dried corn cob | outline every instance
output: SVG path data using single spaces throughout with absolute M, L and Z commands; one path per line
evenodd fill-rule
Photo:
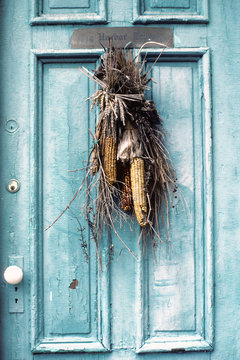
M 131 189 L 130 174 L 130 170 L 128 165 L 124 170 L 124 174 L 122 190 L 121 197 L 121 206 L 124 211 L 130 211 L 132 208 L 132 194 Z
M 116 182 L 117 174 L 117 169 L 116 165 L 117 157 L 117 147 L 116 140 L 112 137 L 114 136 L 107 136 L 104 141 L 104 167 L 105 173 L 107 180 L 110 184 L 112 184 Z
M 144 186 L 144 160 L 141 158 L 134 158 L 131 164 L 130 168 L 131 188 L 133 196 L 133 201 L 135 213 L 137 219 L 141 227 L 142 226 L 146 226 L 147 224 L 146 218 L 147 216 L 147 200 L 145 191 Z

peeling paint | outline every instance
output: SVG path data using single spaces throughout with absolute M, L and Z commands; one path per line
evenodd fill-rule
M 79 283 L 77 279 L 73 279 L 69 287 L 71 289 L 76 289 L 76 287 L 77 287 Z
M 175 348 L 177 349 L 172 349 L 171 352 L 180 353 L 181 353 L 185 352 L 185 348 Z

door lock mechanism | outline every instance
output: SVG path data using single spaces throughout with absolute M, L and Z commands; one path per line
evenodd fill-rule
M 9 262 L 8 260 L 9 265 L 6 269 L 4 273 L 4 278 L 7 283 L 11 285 L 9 287 L 8 285 L 8 290 L 9 300 L 8 298 L 9 306 L 9 313 L 23 313 L 24 311 L 24 284 L 22 280 L 23 278 L 23 271 L 24 265 L 22 256 L 9 256 Z

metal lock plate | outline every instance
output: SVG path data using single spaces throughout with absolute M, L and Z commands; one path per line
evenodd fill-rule
M 8 285 L 9 297 L 9 313 L 23 313 L 24 311 L 24 285 L 22 281 L 21 283 L 20 283 L 16 285 Z M 24 260 L 22 256 L 9 256 L 9 260 L 8 262 L 10 266 L 14 265 L 18 266 L 23 269 L 24 267 Z

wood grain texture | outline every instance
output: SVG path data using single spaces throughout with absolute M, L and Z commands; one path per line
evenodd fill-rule
M 229 2 L 214 0 L 208 2 L 208 8 L 202 8 L 199 15 L 158 16 L 156 12 L 139 21 L 173 28 L 175 49 L 168 49 L 153 72 L 156 82 L 153 86 L 153 95 L 168 129 L 169 146 L 173 159 L 179 166 L 179 178 L 185 187 L 193 218 L 177 213 L 173 230 L 171 248 L 167 253 L 165 246 L 160 246 L 160 266 L 156 267 L 152 253 L 148 251 L 142 258 L 137 242 L 138 226 L 132 221 L 129 226 L 116 226 L 127 245 L 138 255 L 138 263 L 129 255 L 113 234 L 104 234 L 103 253 L 105 269 L 102 277 L 96 270 L 94 246 L 90 263 L 86 264 L 78 246 L 78 235 L 71 216 L 67 216 L 48 234 L 43 233 L 44 223 L 60 210 L 79 182 L 81 175 L 69 177 L 67 171 L 70 166 L 78 167 L 78 162 L 84 160 L 89 140 L 87 134 L 88 120 L 93 125 L 96 116 L 89 113 L 84 98 L 94 90 L 94 85 L 82 77 L 77 69 L 80 63 L 94 68 L 102 52 L 101 45 L 95 50 L 70 50 L 70 39 L 75 29 L 89 24 L 109 22 L 105 26 L 134 26 L 140 11 L 136 6 L 137 2 L 111 0 L 93 15 L 64 13 L 43 16 L 36 1 L 26 2 L 12 1 L 1 1 L 1 24 L 0 28 L 1 46 L 1 129 L 0 136 L 1 158 L 0 188 L 1 216 L 0 268 L 2 274 L 7 266 L 9 256 L 24 256 L 24 280 L 22 284 L 24 295 L 24 313 L 8 313 L 9 287 L 0 277 L 1 314 L 0 318 L 1 334 L 0 358 L 8 360 L 74 360 L 78 359 L 93 360 L 145 359 L 150 360 L 236 360 L 240 358 L 238 325 L 240 321 L 239 294 L 239 226 L 239 137 L 240 133 L 239 116 L 239 68 L 240 28 L 239 21 L 240 3 L 236 0 Z M 11 194 L 5 189 L 10 178 L 19 179 L 21 187 L 19 192 Z M 114 245 L 115 258 L 111 265 L 107 267 L 109 242 Z M 88 115 L 87 121 L 79 128 L 77 118 L 81 112 Z M 16 131 L 9 132 L 8 120 L 16 121 Z M 148 55 L 151 63 L 158 51 L 153 49 Z M 68 288 L 75 278 L 79 281 L 75 289 Z M 172 329 L 175 337 L 164 339 L 164 327 L 168 337 Z M 214 258 L 212 243 L 207 240 L 212 231 L 214 243 Z M 179 141 L 174 138 L 175 129 L 181 137 Z M 137 353 L 145 343 L 145 353 Z M 213 218 L 210 198 L 213 192 Z M 78 212 L 80 201 L 74 205 Z M 210 173 L 213 162 L 213 177 Z
M 142 313 L 143 321 L 137 326 L 142 329 L 138 336 L 143 341 L 139 343 L 139 352 L 170 351 L 175 348 L 189 350 L 201 349 L 211 350 L 213 338 L 213 315 L 212 311 L 213 301 L 212 281 L 213 277 L 212 256 L 212 203 L 211 148 L 211 117 L 209 113 L 210 94 L 209 89 L 209 54 L 207 49 L 202 51 L 202 56 L 194 58 L 194 50 L 190 51 L 186 49 L 185 57 L 170 61 L 171 56 L 166 63 L 164 58 L 170 56 L 169 52 L 165 53 L 158 65 L 153 70 L 153 78 L 158 79 L 157 84 L 153 84 L 152 96 L 157 105 L 162 118 L 166 119 L 164 123 L 169 134 L 175 134 L 175 139 L 169 137 L 169 148 L 177 171 L 179 184 L 183 191 L 185 200 L 187 204 L 186 208 L 181 204 L 178 191 L 173 196 L 174 215 L 170 217 L 171 225 L 171 234 L 174 247 L 165 245 L 165 249 L 160 250 L 156 261 L 152 260 L 151 247 L 148 248 L 149 258 L 147 256 L 139 270 L 140 278 L 139 282 L 141 305 L 139 305 L 139 320 Z M 170 51 L 173 59 L 178 52 Z M 184 50 L 179 50 L 184 57 Z M 166 241 L 165 237 L 163 232 L 162 238 Z M 199 101 L 202 95 L 203 102 Z M 181 89 L 181 93 L 176 89 Z
M 31 15 L 30 24 L 34 26 L 35 25 L 60 24 L 99 24 L 107 22 L 106 16 L 107 12 L 106 7 L 106 0 L 93 0 L 89 1 L 73 0 L 66 1 L 60 0 L 53 0 L 49 2 L 45 0 L 43 1 L 35 0 L 31 0 Z
M 222 360 L 226 358 L 240 359 L 239 339 L 240 335 L 236 325 L 240 322 L 239 301 L 240 280 L 238 275 L 239 271 L 239 262 L 240 248 L 238 240 L 239 236 L 240 224 L 238 215 L 240 210 L 240 195 L 237 190 L 240 178 L 239 167 L 239 137 L 240 133 L 239 118 L 239 97 L 240 85 L 238 80 L 240 72 L 239 59 L 240 39 L 238 35 L 240 30 L 240 25 L 236 18 L 240 11 L 240 3 L 232 0 L 231 7 L 227 6 L 224 1 L 211 3 L 210 14 L 212 20 L 207 31 L 209 45 L 212 50 L 212 76 L 213 110 L 213 143 L 214 165 L 214 190 L 215 198 L 214 213 L 215 223 L 214 227 L 215 237 L 215 297 L 216 307 L 215 324 L 217 330 L 215 335 L 216 351 L 212 355 L 212 360 Z
M 89 128 L 94 128 L 95 115 L 89 111 L 90 104 L 84 100 L 94 91 L 94 85 L 77 70 L 81 63 L 81 53 L 78 53 L 78 63 L 60 62 L 66 54 L 62 53 L 49 52 L 44 54 L 35 51 L 32 56 L 32 88 L 33 100 L 31 125 L 32 137 L 31 165 L 32 173 L 32 180 L 31 187 L 35 191 L 31 193 L 34 215 L 31 223 L 40 225 L 38 233 L 33 225 L 30 233 L 35 240 L 32 246 L 32 261 L 34 281 L 32 285 L 32 346 L 35 353 L 75 351 L 105 351 L 109 343 L 109 325 L 104 323 L 109 320 L 108 311 L 108 268 L 101 277 L 95 257 L 94 243 L 90 241 L 89 231 L 83 213 L 82 200 L 78 199 L 68 216 L 61 219 L 57 226 L 44 233 L 50 218 L 55 218 L 59 212 L 74 195 L 75 190 L 83 180 L 84 172 L 69 173 L 69 171 L 85 166 L 91 144 Z M 81 233 L 81 224 L 83 239 L 87 246 L 87 251 L 91 257 L 87 264 L 82 250 Z M 70 286 L 73 279 L 77 280 L 78 286 L 73 290 Z M 91 69 L 96 60 L 96 55 L 88 63 Z M 83 124 L 79 131 L 79 122 Z
M 0 117 L 1 131 L 0 135 L 1 167 L 0 175 L 1 183 L 0 191 L 1 207 L 0 211 L 1 225 L 0 260 L 1 265 L 0 294 L 1 301 L 0 312 L 1 343 L 0 359 L 14 359 L 19 360 L 25 357 L 26 350 L 30 355 L 30 349 L 28 345 L 29 317 L 29 299 L 28 295 L 30 278 L 29 273 L 29 239 L 28 235 L 29 219 L 29 205 L 28 186 L 29 170 L 28 147 L 29 135 L 27 127 L 28 115 L 28 99 L 29 89 L 28 66 L 29 55 L 27 49 L 30 45 L 30 35 L 27 30 L 28 22 L 25 15 L 28 10 L 27 3 L 22 4 L 15 2 L 10 5 L 1 1 L 0 9 L 2 20 L 2 24 L 0 28 L 1 46 L 1 55 L 0 59 L 1 77 L 2 82 L 0 99 L 1 105 L 1 112 Z M 23 256 L 25 260 L 23 270 L 25 278 L 21 285 L 23 289 L 25 301 L 25 313 L 8 313 L 9 293 L 9 286 L 3 281 L 3 273 L 8 265 L 9 256 Z M 13 178 L 18 179 L 21 185 L 21 191 L 14 193 L 9 193 L 6 189 L 7 182 Z M 14 132 L 7 131 L 7 122 L 10 118 L 15 121 L 18 129 Z M 22 328 L 26 330 L 22 336 Z M 24 47 L 22 41 L 23 37 L 25 41 Z M 22 85 L 17 88 L 17 83 Z
M 208 1 L 206 0 L 175 1 L 149 0 L 133 0 L 133 9 L 134 13 L 133 17 L 133 21 L 135 24 L 142 23 L 146 24 L 149 23 L 159 23 L 163 22 L 168 23 L 208 23 Z

